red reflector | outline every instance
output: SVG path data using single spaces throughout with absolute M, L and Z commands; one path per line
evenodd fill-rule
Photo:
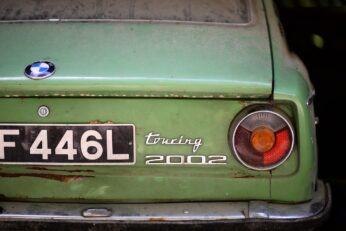
M 286 155 L 290 148 L 291 144 L 291 140 L 289 132 L 287 128 L 281 131 L 280 131 L 275 134 L 276 139 L 276 143 L 275 144 L 271 150 L 264 153 L 263 161 L 264 165 L 270 165 L 279 161 L 286 156 Z

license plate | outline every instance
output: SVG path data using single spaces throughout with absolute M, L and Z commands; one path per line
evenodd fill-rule
M 17 164 L 50 165 L 129 165 L 135 163 L 135 126 L 130 124 L 48 124 L 0 124 L 0 164 Z

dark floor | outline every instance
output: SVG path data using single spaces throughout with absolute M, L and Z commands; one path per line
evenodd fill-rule
M 319 177 L 330 183 L 332 189 L 333 203 L 331 215 L 328 221 L 320 230 L 346 230 L 346 150 L 343 146 L 346 142 L 346 114 L 341 111 L 346 104 L 346 56 L 346 7 L 282 8 L 279 7 L 280 16 L 285 29 L 290 48 L 298 54 L 306 65 L 310 74 L 310 77 L 316 89 L 317 94 L 315 100 L 315 104 L 316 114 L 319 118 L 319 123 L 317 127 L 317 133 L 319 153 Z

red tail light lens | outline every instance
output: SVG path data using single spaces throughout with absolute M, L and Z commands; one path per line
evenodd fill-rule
M 294 135 L 292 125 L 285 114 L 275 109 L 261 109 L 257 110 L 245 110 L 245 112 L 238 115 L 230 129 L 230 140 L 231 146 L 236 157 L 243 165 L 251 169 L 258 170 L 269 170 L 277 167 L 283 163 L 290 155 L 294 145 Z

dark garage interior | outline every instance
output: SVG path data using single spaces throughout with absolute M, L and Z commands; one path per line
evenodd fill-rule
M 316 88 L 315 107 L 316 116 L 320 119 L 317 126 L 317 134 L 319 154 L 319 177 L 331 184 L 333 201 L 332 210 L 329 220 L 320 230 L 346 230 L 345 218 L 346 212 L 346 179 L 344 150 L 343 146 L 346 137 L 344 132 L 346 128 L 343 108 L 345 97 L 345 86 L 346 82 L 345 78 L 346 28 L 346 6 L 345 1 L 276 1 L 281 20 L 285 30 L 287 39 L 291 50 L 298 54 L 305 64 L 309 72 L 311 80 Z

